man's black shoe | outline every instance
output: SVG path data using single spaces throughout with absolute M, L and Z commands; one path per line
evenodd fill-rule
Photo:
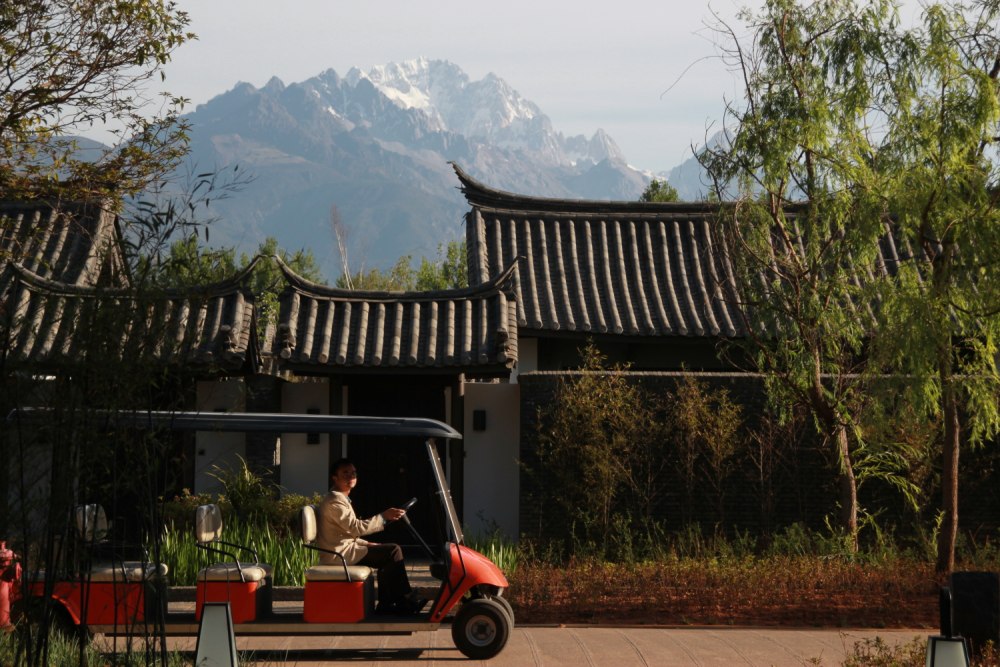
M 397 605 L 403 613 L 413 614 L 417 614 L 421 612 L 428 601 L 428 599 L 412 594 Z
M 395 603 L 379 603 L 376 608 L 374 613 L 378 615 L 399 615 L 405 612 L 401 609 L 401 605 L 400 601 Z

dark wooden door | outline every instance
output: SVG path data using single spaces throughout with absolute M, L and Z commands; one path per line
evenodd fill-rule
M 351 496 L 358 516 L 368 517 L 391 506 L 398 507 L 415 496 L 419 501 L 408 514 L 413 524 L 433 549 L 439 546 L 444 538 L 432 474 L 422 439 L 360 436 L 350 436 L 348 440 L 347 453 L 358 469 L 358 484 Z M 434 418 L 445 421 L 446 382 L 441 379 L 425 378 L 382 378 L 353 380 L 348 386 L 348 413 L 354 415 Z M 407 555 L 426 555 L 401 521 L 379 534 L 372 536 L 373 541 L 396 542 L 402 544 Z

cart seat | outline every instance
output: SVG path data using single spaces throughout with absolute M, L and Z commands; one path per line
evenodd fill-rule
M 340 559 L 340 563 L 332 565 L 316 565 L 307 569 L 305 573 L 305 581 L 362 581 L 368 578 L 372 573 L 372 569 L 366 566 L 348 565 L 339 553 L 319 548 L 313 545 L 317 535 L 316 507 L 312 505 L 305 505 L 300 512 L 300 525 L 302 541 L 310 549 L 336 555 Z
M 305 578 L 306 582 L 313 581 L 362 581 L 368 578 L 372 573 L 372 569 L 367 566 L 354 565 L 345 567 L 342 565 L 315 565 L 305 570 Z
M 375 591 L 371 568 L 366 566 L 348 565 L 340 554 L 311 545 L 317 535 L 316 513 L 314 506 L 305 505 L 300 512 L 300 526 L 303 543 L 309 549 L 326 553 L 333 553 L 340 559 L 340 563 L 331 565 L 315 565 L 305 570 L 303 620 L 308 623 L 357 623 L 370 616 L 374 610 Z
M 198 506 L 195 516 L 195 534 L 198 547 L 206 552 L 228 557 L 233 560 L 211 564 L 199 570 L 197 577 L 196 594 L 196 617 L 200 620 L 204 602 L 225 601 L 230 603 L 233 623 L 251 622 L 262 616 L 271 613 L 272 567 L 259 562 L 256 551 L 251 547 L 228 542 L 222 540 L 223 524 L 221 512 L 216 504 Z M 245 564 L 237 552 L 245 552 L 253 556 Z
M 270 564 L 259 563 L 256 550 L 250 547 L 228 542 L 222 541 L 223 525 L 222 515 L 218 505 L 209 504 L 196 507 L 195 522 L 195 535 L 198 546 L 206 551 L 222 554 L 229 553 L 228 549 L 233 549 L 239 552 L 245 552 L 253 555 L 253 561 L 248 560 L 245 566 L 243 560 L 239 559 L 240 565 L 244 567 L 251 565 L 261 568 L 270 576 L 273 569 Z M 235 563 L 230 564 L 235 568 Z M 235 554 L 232 558 L 238 558 Z
M 259 562 L 256 550 L 250 547 L 228 542 L 222 540 L 223 526 L 222 513 L 215 503 L 196 507 L 195 522 L 195 535 L 198 547 L 210 553 L 227 555 L 239 561 L 239 566 L 234 562 L 216 563 L 199 571 L 199 578 L 207 575 L 216 580 L 227 580 L 226 571 L 236 572 L 236 579 L 239 579 L 238 569 L 243 569 L 245 580 L 249 581 L 260 574 L 254 570 L 260 570 L 263 574 L 254 581 L 272 580 L 273 565 Z M 252 554 L 253 560 L 244 561 L 238 557 L 237 552 Z M 214 570 L 211 574 L 205 570 Z
M 105 509 L 99 504 L 93 503 L 75 507 L 75 516 L 78 539 L 95 552 L 88 571 L 90 582 L 139 582 L 157 577 L 162 578 L 168 574 L 170 568 L 164 563 L 154 563 L 147 560 L 122 560 L 115 556 L 100 555 L 101 550 L 119 551 L 125 548 L 121 544 L 115 545 L 107 540 L 109 529 Z M 134 545 L 129 551 L 137 550 Z M 140 549 L 144 554 L 146 549 Z
M 165 578 L 169 569 L 166 564 L 143 563 L 138 561 L 125 561 L 116 563 L 96 563 L 91 565 L 88 572 L 83 574 L 93 583 L 114 583 L 127 582 L 134 583 L 151 580 L 155 578 Z M 30 573 L 29 577 L 31 582 L 44 582 L 46 578 L 46 572 L 43 568 Z M 57 577 L 57 580 L 65 580 L 65 577 Z
M 96 563 L 90 566 L 89 576 L 90 582 L 138 582 L 151 579 L 155 577 L 165 577 L 168 572 L 167 564 L 142 563 L 137 561 L 125 561 L 121 563 Z
M 260 582 L 266 579 L 270 574 L 263 567 L 255 565 L 242 565 L 238 566 L 234 563 L 221 563 L 209 566 L 200 570 L 198 576 L 199 581 L 207 581 Z

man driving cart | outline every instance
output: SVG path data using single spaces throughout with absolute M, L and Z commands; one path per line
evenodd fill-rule
M 413 591 L 407 577 L 402 550 L 398 544 L 369 542 L 361 537 L 382 531 L 387 523 L 405 516 L 405 509 L 389 508 L 370 518 L 362 520 L 356 516 L 349 496 L 357 482 L 357 469 L 349 459 L 340 459 L 334 463 L 331 478 L 331 488 L 317 508 L 318 513 L 316 546 L 324 550 L 319 557 L 322 565 L 339 565 L 342 561 L 334 554 L 326 551 L 336 552 L 342 556 L 347 565 L 363 565 L 377 570 L 378 605 L 376 611 L 383 614 L 415 614 L 421 611 L 426 602 Z

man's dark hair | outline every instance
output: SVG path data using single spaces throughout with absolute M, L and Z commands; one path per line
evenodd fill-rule
M 350 459 L 346 458 L 340 458 L 333 463 L 330 469 L 330 473 L 331 477 L 336 476 L 341 468 L 349 465 L 353 465 L 353 463 Z

